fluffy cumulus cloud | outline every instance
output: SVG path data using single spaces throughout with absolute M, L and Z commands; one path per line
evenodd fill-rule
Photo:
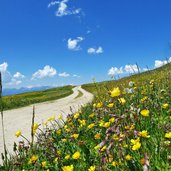
M 90 48 L 86 51 L 90 54 L 100 54 L 104 52 L 103 48 L 101 46 L 97 48 Z
M 0 71 L 2 75 L 2 79 L 3 85 L 4 87 L 9 86 L 15 86 L 20 84 L 23 82 L 19 79 L 24 78 L 22 74 L 19 72 L 18 72 L 12 76 L 10 72 L 8 70 L 8 64 L 9 63 L 5 62 L 1 64 L 0 65 Z
M 56 75 L 57 73 L 56 69 L 53 69 L 55 68 L 48 66 L 50 65 L 46 65 L 43 69 L 40 69 L 33 74 L 32 76 L 32 80 L 37 79 L 41 79 L 47 77 L 52 77 Z
M 69 50 L 75 50 L 76 51 L 81 49 L 80 45 L 79 44 L 80 42 L 84 40 L 84 38 L 82 37 L 76 37 L 78 38 L 74 39 L 69 38 L 68 40 L 68 44 L 67 45 Z
M 139 73 L 137 72 L 142 70 L 139 68 L 138 67 L 135 63 L 134 65 L 126 65 L 123 67 L 118 68 L 116 67 L 112 67 L 108 70 L 108 74 L 109 76 L 113 76 L 121 74 L 126 74 L 131 73 L 129 74 Z
M 80 8 L 74 9 L 70 9 L 68 8 L 68 4 L 66 4 L 70 1 L 68 0 L 63 0 L 61 1 L 52 1 L 52 2 L 48 4 L 48 8 L 49 8 L 55 5 L 58 5 L 58 8 L 55 14 L 58 18 L 59 17 L 70 15 L 75 15 L 80 13 L 81 11 L 81 9 Z
M 117 68 L 118 67 L 113 67 L 108 70 L 108 75 L 110 76 L 119 75 L 117 74 L 122 74 L 123 72 L 123 67 Z
M 12 76 L 17 79 L 21 79 L 25 78 L 25 76 L 19 72 L 17 72 Z
M 139 68 L 138 67 L 135 63 L 134 65 L 125 65 L 124 69 L 127 73 L 131 73 L 131 74 L 135 73 L 139 73 L 137 72 L 141 69 Z
M 62 73 L 57 74 L 61 77 L 69 77 L 71 75 L 65 72 Z
M 160 61 L 162 60 L 155 60 L 155 65 L 154 63 L 155 67 L 156 68 L 160 67 L 166 64 L 171 62 L 171 57 L 169 58 L 167 59 L 169 60 Z

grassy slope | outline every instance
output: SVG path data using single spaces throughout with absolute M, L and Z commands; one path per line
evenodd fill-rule
M 129 83 L 130 81 L 141 82 L 141 83 L 145 81 L 146 80 L 154 79 L 155 80 L 161 80 L 167 77 L 170 81 L 171 84 L 171 63 L 162 67 L 149 71 L 138 74 L 135 74 L 131 76 L 125 77 L 121 79 L 117 80 L 107 81 L 97 83 L 93 83 L 81 85 L 83 86 L 81 87 L 88 91 L 96 95 L 101 94 L 103 94 L 107 92 L 108 90 L 118 86 L 122 88 L 123 87 Z
M 15 162 L 10 160 L 2 169 L 6 170 L 13 169 L 17 171 L 23 170 L 54 170 L 65 171 L 96 170 L 112 170 L 117 171 L 124 170 L 126 171 L 143 170 L 143 167 L 149 167 L 149 171 L 169 171 L 171 163 L 169 159 L 171 155 L 170 148 L 171 150 L 171 128 L 170 124 L 171 114 L 170 116 L 171 108 L 170 96 L 171 88 L 171 65 L 167 65 L 152 71 L 135 75 L 115 81 L 111 81 L 99 83 L 83 85 L 83 88 L 97 95 L 94 101 L 95 105 L 89 105 L 83 109 L 78 113 L 69 116 L 64 127 L 62 127 L 58 130 L 58 120 L 48 122 L 49 125 L 53 124 L 53 128 L 51 131 L 47 131 L 40 136 L 40 140 L 36 143 L 35 147 L 26 152 L 15 151 L 18 154 Z M 129 81 L 134 81 L 136 85 L 132 88 L 136 91 L 131 94 L 124 94 L 122 90 L 127 87 Z M 108 90 L 110 89 L 119 86 L 121 90 L 121 95 L 118 97 L 112 97 Z M 123 97 L 127 101 L 123 104 L 121 104 L 118 98 Z M 149 116 L 142 115 L 141 113 L 144 109 L 146 112 L 148 108 Z M 107 106 L 112 103 L 114 103 L 112 107 Z M 168 105 L 164 107 L 163 105 Z
M 72 86 L 64 86 L 66 87 L 62 87 L 50 89 L 42 91 L 27 93 L 20 94 L 11 96 L 4 96 L 3 98 L 4 106 L 4 110 L 12 109 L 21 107 L 36 103 L 48 101 L 53 100 L 59 99 L 67 96 L 73 93 L 72 88 L 74 87 Z

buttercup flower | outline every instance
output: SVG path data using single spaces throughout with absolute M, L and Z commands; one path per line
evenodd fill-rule
M 73 171 L 74 170 L 74 166 L 72 165 L 68 166 L 64 166 L 62 167 L 62 171 Z
M 132 156 L 128 155 L 126 155 L 125 158 L 127 160 L 131 160 L 132 158 Z
M 110 96 L 112 97 L 116 97 L 120 96 L 121 93 L 119 87 L 115 88 L 114 87 L 112 91 L 110 91 Z
M 19 136 L 21 136 L 21 131 L 19 129 L 15 134 L 15 135 L 18 139 Z
M 107 106 L 107 107 L 112 108 L 114 105 L 114 103 L 109 103 Z
M 140 139 L 138 137 L 137 139 L 133 140 L 135 139 L 131 139 L 131 142 L 133 146 L 132 147 L 133 152 L 134 151 L 139 149 L 141 146 Z
M 121 104 L 124 105 L 126 102 L 127 101 L 123 98 L 120 98 L 118 99 Z
M 80 157 L 80 151 L 79 153 L 78 151 L 74 153 L 72 157 L 74 159 L 79 159 Z
M 86 128 L 90 129 L 94 127 L 96 125 L 93 123 L 87 126 L 89 127 Z
M 65 157 L 66 160 L 70 159 L 70 155 L 68 155 L 66 156 Z
M 90 171 L 95 171 L 96 167 L 94 166 L 89 166 L 91 167 L 87 170 Z
M 74 134 L 70 136 L 72 137 L 70 138 L 74 138 L 77 139 L 79 136 L 79 134 Z
M 171 132 L 165 134 L 165 138 L 169 138 L 170 140 L 171 136 Z
M 162 107 L 163 108 L 165 109 L 168 108 L 169 104 L 167 103 L 165 104 L 163 104 Z
M 100 139 L 101 138 L 101 134 L 99 133 L 98 133 L 93 137 L 96 139 Z
M 41 164 L 42 167 L 46 167 L 47 166 L 47 162 L 45 161 L 44 160 Z
M 38 156 L 36 155 L 34 155 L 30 158 L 29 163 L 34 163 L 38 160 Z
M 142 130 L 144 131 L 138 133 L 138 136 L 145 138 L 150 138 L 150 134 L 149 136 L 148 133 L 146 130 Z
M 149 110 L 145 109 L 140 112 L 142 116 L 147 117 L 149 116 Z

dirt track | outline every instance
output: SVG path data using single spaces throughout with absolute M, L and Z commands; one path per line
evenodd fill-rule
M 48 118 L 54 115 L 57 117 L 62 114 L 64 119 L 65 119 L 68 114 L 71 113 L 70 108 L 72 108 L 73 112 L 75 112 L 79 110 L 81 106 L 86 104 L 92 101 L 93 97 L 93 95 L 80 87 L 77 87 L 73 88 L 73 94 L 67 97 L 58 100 L 41 103 L 35 104 L 36 117 L 35 118 L 35 123 L 41 124 L 42 122 L 47 121 Z M 23 135 L 29 139 L 30 139 L 31 135 L 31 129 L 32 111 L 33 105 L 17 109 L 5 111 L 4 114 L 5 135 L 7 149 L 11 154 L 13 151 L 13 146 L 14 142 L 18 142 L 19 141 L 23 139 L 21 138 L 17 138 L 15 137 L 15 133 L 17 130 L 21 130 Z M 0 128 L 0 153 L 4 152 L 3 151 L 2 130 L 1 126 Z M 83 94 L 83 96 L 78 98 L 74 98 L 79 94 L 79 89 Z M 2 162 L 0 158 L 0 163 Z

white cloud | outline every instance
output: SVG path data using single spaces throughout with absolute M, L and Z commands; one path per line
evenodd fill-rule
M 140 68 L 138 69 L 137 65 L 135 64 L 133 65 L 125 65 L 124 70 L 128 73 L 137 73 L 138 71 L 139 70 L 140 70 Z
M 123 72 L 123 67 L 117 68 L 118 67 L 113 67 L 109 69 L 108 72 L 109 77 L 110 76 L 114 76 L 116 74 L 122 74 Z
M 143 71 L 148 71 L 150 69 L 146 68 L 143 68 Z
M 12 78 L 10 82 L 6 83 L 6 85 L 11 86 L 16 86 L 22 83 L 22 82 L 23 81 Z
M 104 52 L 103 48 L 100 46 L 100 47 L 96 49 L 97 48 L 90 48 L 86 51 L 90 54 L 100 54 Z
M 65 72 L 62 73 L 57 74 L 61 77 L 69 77 L 71 75 Z
M 61 1 L 52 1 L 52 2 L 48 4 L 48 8 L 49 8 L 55 5 L 58 5 L 58 8 L 55 14 L 58 18 L 59 17 L 70 15 L 76 15 L 80 13 L 81 11 L 81 9 L 80 8 L 74 9 L 69 9 L 67 3 L 70 1 L 68 0 L 63 0 Z
M 7 71 L 8 65 L 5 61 L 4 63 L 0 64 L 0 72 L 2 72 L 2 73 Z
M 74 39 L 69 38 L 68 41 L 68 45 L 67 43 L 68 49 L 73 50 L 80 50 L 81 49 L 79 45 L 77 44 L 84 40 L 84 38 L 82 37 L 76 37 L 78 38 Z
M 80 76 L 75 74 L 74 73 L 73 77 L 80 78 Z
M 162 66 L 166 64 L 171 62 L 171 57 L 167 60 L 162 61 L 160 60 L 155 60 L 155 68 L 161 67 Z
M 10 86 L 16 86 L 22 83 L 22 81 L 18 79 L 24 78 L 24 74 L 23 76 L 20 72 L 18 72 L 12 76 L 10 72 L 8 70 L 8 64 L 9 63 L 5 62 L 1 64 L 0 65 L 0 72 L 2 73 L 2 77 L 3 87 Z
M 1 64 L 0 65 L 0 71 L 2 75 L 2 80 L 4 84 L 5 84 L 11 81 L 12 77 L 9 71 L 8 70 L 8 64 L 9 63 L 5 62 Z
M 59 4 L 59 1 L 53 1 L 48 4 L 48 8 L 49 8 L 55 5 Z
M 17 79 L 21 79 L 25 78 L 25 76 L 19 72 L 17 72 L 12 76 Z
M 32 80 L 35 79 L 41 79 L 47 77 L 52 77 L 56 75 L 57 73 L 56 69 L 53 69 L 55 68 L 48 66 L 50 65 L 46 65 L 43 69 L 40 69 L 33 74 L 32 76 Z

